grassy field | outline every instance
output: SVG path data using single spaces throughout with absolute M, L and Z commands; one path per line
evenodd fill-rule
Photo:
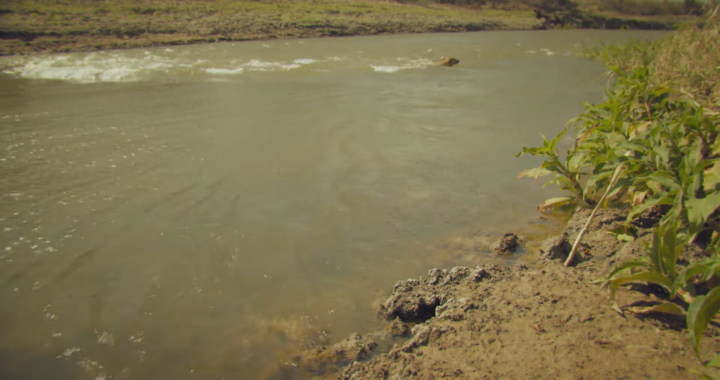
M 0 4 L 0 55 L 41 51 L 57 52 L 219 41 L 399 33 L 458 31 L 471 31 L 489 29 L 526 29 L 538 24 L 531 10 L 515 11 L 481 11 L 434 4 L 426 5 L 401 4 L 394 2 L 359 0 L 264 1 L 202 0 L 168 1 L 132 0 L 100 1 L 86 0 L 8 0 Z
M 271 0 L 267 1 L 227 0 L 5 0 L 0 3 L 0 55 L 23 54 L 38 52 L 64 52 L 237 40 L 430 32 L 446 32 L 517 29 L 533 29 L 540 24 L 533 11 L 533 0 L 514 0 L 454 5 L 441 4 L 426 0 L 404 3 L 382 0 Z

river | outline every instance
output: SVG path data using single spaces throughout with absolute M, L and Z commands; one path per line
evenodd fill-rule
M 529 232 L 558 227 L 536 215 L 535 205 L 555 192 L 529 180 L 515 181 L 516 173 L 539 163 L 531 157 L 513 158 L 522 146 L 539 145 L 541 132 L 551 137 L 583 109 L 579 102 L 602 100 L 603 66 L 574 56 L 582 42 L 658 37 L 658 32 L 547 31 L 408 35 L 213 44 L 0 59 L 0 275 L 0 377 L 4 379 L 268 379 L 291 360 L 299 347 L 337 342 L 356 330 L 361 333 L 381 326 L 372 304 L 388 294 L 396 280 L 423 275 L 432 266 L 512 261 L 472 247 L 466 231 L 502 231 L 520 223 Z M 433 66 L 443 55 L 458 57 L 460 65 L 450 68 Z

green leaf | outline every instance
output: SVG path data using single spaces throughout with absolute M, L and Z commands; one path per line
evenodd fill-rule
M 538 177 L 548 175 L 554 173 L 550 170 L 546 169 L 542 167 L 536 167 L 538 168 L 529 169 L 521 171 L 516 178 L 517 179 L 521 178 L 522 177 L 529 177 L 534 178 L 536 181 Z
M 664 193 L 656 195 L 649 199 L 647 199 L 642 203 L 632 209 L 629 213 L 627 219 L 628 222 L 633 221 L 634 217 L 641 214 L 645 211 L 657 205 L 671 204 L 671 199 L 675 199 L 674 198 L 677 192 L 672 192 L 668 193 Z
M 719 378 L 712 376 L 704 372 L 699 371 L 691 368 L 690 371 L 690 372 L 699 377 L 699 379 L 704 380 L 719 380 Z
M 672 291 L 673 284 L 671 280 L 660 273 L 656 272 L 642 272 L 623 277 L 615 278 L 609 283 L 610 298 L 613 303 L 613 307 L 617 309 L 616 297 L 616 293 L 619 287 L 624 284 L 634 282 L 646 282 L 655 284 L 661 286 L 669 293 Z
M 695 168 L 702 160 L 702 141 L 698 138 L 692 145 L 692 146 L 688 148 L 689 152 L 685 156 L 685 161 L 689 168 L 690 169 Z
M 697 296 L 690 305 L 687 315 L 687 324 L 691 342 L 697 356 L 700 360 L 699 345 L 702 335 L 710 320 L 712 320 L 720 309 L 720 287 L 715 287 L 705 296 Z
M 679 272 L 674 282 L 673 291 L 670 296 L 673 297 L 677 291 L 685 287 L 688 282 L 694 277 L 702 274 L 701 282 L 707 282 L 716 272 L 720 271 L 720 258 L 717 256 L 694 262 L 685 267 L 682 271 Z
M 695 198 L 686 201 L 685 205 L 687 209 L 688 221 L 697 226 L 701 226 L 706 222 L 708 217 L 716 211 L 720 206 L 720 191 L 707 196 L 701 199 Z
M 541 213 L 550 209 L 558 208 L 573 202 L 578 199 L 575 197 L 556 197 L 554 198 L 546 199 L 543 203 L 538 206 L 537 211 Z
M 708 259 L 711 263 L 707 267 L 700 278 L 700 282 L 708 282 L 711 278 L 716 277 L 720 272 L 720 258 L 716 256 Z
M 663 273 L 674 279 L 677 275 L 675 267 L 680 253 L 684 250 L 685 244 L 677 242 L 678 228 L 677 221 L 664 227 L 660 227 L 657 229 L 662 235 L 662 242 L 660 248 L 660 252 L 663 264 Z
M 650 246 L 646 248 L 646 253 L 652 264 L 653 270 L 664 274 L 663 262 L 662 257 L 660 250 L 661 245 L 662 235 L 661 226 L 653 230 L 652 238 Z
M 712 166 L 705 170 L 704 177 L 703 186 L 703 190 L 707 193 L 713 191 L 717 191 L 720 183 L 720 165 L 717 161 Z M 717 141 L 720 141 L 718 138 Z
M 708 361 L 705 366 L 708 367 L 716 368 L 720 368 L 720 355 L 716 355 L 712 360 Z
M 680 185 L 672 175 L 666 171 L 658 171 L 653 173 L 649 177 L 649 179 L 661 184 L 670 190 L 676 189 L 680 189 L 681 187 Z
M 575 173 L 579 172 L 583 165 L 583 162 L 586 156 L 578 154 L 573 156 L 572 157 L 567 163 L 567 167 L 568 169 L 571 173 Z
M 604 171 L 590 177 L 587 181 L 585 185 L 586 188 L 594 188 L 597 186 L 597 182 L 603 180 L 612 176 L 613 172 L 611 171 Z
M 686 315 L 686 311 L 680 306 L 674 303 L 669 302 L 665 302 L 660 304 L 651 306 L 644 306 L 626 307 L 622 309 L 627 310 L 636 314 L 645 314 L 654 312 L 658 312 L 677 315 Z
M 652 269 L 650 263 L 646 257 L 640 257 L 642 258 L 630 259 L 625 261 L 615 266 L 605 280 L 601 280 L 597 282 L 602 282 L 601 288 L 614 279 L 615 276 L 625 271 L 632 269 L 644 269 L 648 271 Z M 620 277 L 625 277 L 628 275 L 623 275 Z
M 635 240 L 635 237 L 631 235 L 625 234 L 617 234 L 616 237 L 616 239 L 620 241 L 631 242 Z

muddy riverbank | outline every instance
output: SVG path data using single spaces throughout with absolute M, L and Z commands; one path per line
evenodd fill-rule
M 496 30 L 527 30 L 547 27 L 548 20 L 538 18 L 533 8 L 521 3 L 506 7 L 487 6 L 471 8 L 432 3 L 414 4 L 386 1 L 341 0 L 256 2 L 219 0 L 183 2 L 172 1 L 160 3 L 136 0 L 102 2 L 85 0 L 69 2 L 44 0 L 38 1 L 12 0 L 0 4 L 0 55 L 88 51 L 216 42 L 343 36 Z M 579 24 L 563 26 L 570 27 L 609 29 L 672 29 L 688 16 L 637 16 L 600 14 L 583 18 Z
M 683 318 L 674 318 L 659 314 L 640 316 L 627 313 L 622 315 L 612 309 L 607 290 L 593 283 L 619 261 L 642 255 L 642 242 L 652 234 L 645 229 L 638 241 L 623 244 L 606 232 L 624 223 L 626 214 L 618 211 L 600 211 L 582 243 L 583 258 L 567 269 L 562 264 L 571 244 L 587 219 L 590 211 L 581 209 L 575 213 L 562 234 L 543 241 L 535 252 L 540 258 L 536 265 L 457 267 L 450 270 L 431 269 L 427 276 L 398 282 L 387 299 L 379 305 L 379 315 L 389 320 L 387 331 L 370 333 L 366 338 L 356 335 L 334 346 L 316 348 L 296 357 L 298 367 L 323 379 L 384 379 L 407 378 L 430 379 L 516 379 L 531 378 L 554 379 L 620 379 L 624 378 L 691 379 L 696 377 L 691 371 L 701 367 L 686 336 Z M 662 294 L 652 287 L 636 286 L 620 289 L 619 298 L 624 305 L 655 303 Z M 716 353 L 720 348 L 720 343 L 712 339 L 704 339 L 702 351 Z M 375 341 L 387 341 L 384 351 Z M 335 373 L 338 365 L 346 365 Z

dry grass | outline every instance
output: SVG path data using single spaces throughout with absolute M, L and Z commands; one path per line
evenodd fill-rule
M 669 84 L 681 93 L 716 111 L 720 111 L 720 16 L 715 13 L 702 23 L 688 25 L 660 42 L 656 48 L 657 52 L 651 63 L 651 72 L 657 82 Z
M 677 94 L 697 102 L 713 112 L 720 112 L 720 15 L 717 7 L 714 12 L 698 22 L 688 24 L 666 38 L 651 44 L 634 41 L 618 46 L 605 46 L 586 50 L 586 55 L 590 58 L 601 60 L 607 65 L 617 67 L 624 71 L 628 71 L 648 65 L 651 85 L 663 85 L 674 89 Z

